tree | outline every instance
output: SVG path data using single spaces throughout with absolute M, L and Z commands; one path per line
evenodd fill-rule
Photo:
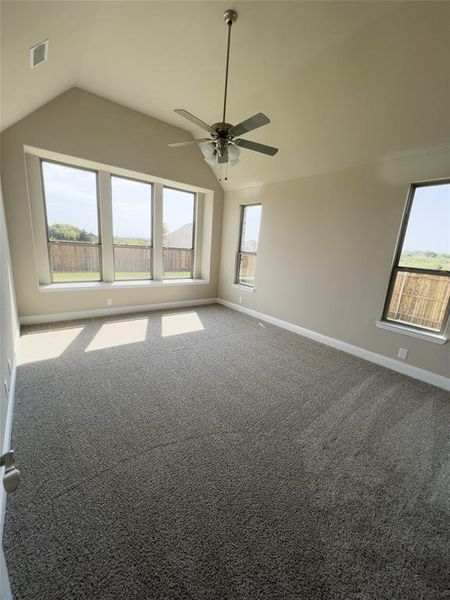
M 84 230 L 81 230 L 78 237 L 78 241 L 89 242 L 96 242 L 98 237 L 94 235 L 96 234 L 86 232 L 86 230 L 82 229 Z
M 79 241 L 86 242 L 96 242 L 98 237 L 94 234 L 85 230 L 72 225 L 66 224 L 54 224 L 49 227 L 48 231 L 49 239 L 52 240 Z
M 48 231 L 49 239 L 62 240 L 68 240 L 75 241 L 79 239 L 80 229 L 74 226 L 66 224 L 55 224 L 50 226 Z

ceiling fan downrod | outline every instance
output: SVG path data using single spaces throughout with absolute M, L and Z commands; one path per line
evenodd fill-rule
M 228 29 L 227 51 L 226 58 L 225 83 L 224 92 L 224 96 L 223 115 L 222 122 L 225 123 L 226 113 L 227 94 L 228 86 L 229 61 L 230 51 L 231 30 L 233 23 L 235 23 L 237 19 L 237 12 L 229 8 L 224 14 L 224 19 Z

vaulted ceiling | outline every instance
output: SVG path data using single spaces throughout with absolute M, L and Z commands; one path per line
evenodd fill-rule
M 174 113 L 173 108 L 185 108 L 210 124 L 220 120 L 227 30 L 222 18 L 225 8 L 236 8 L 239 16 L 232 33 L 228 121 L 235 123 L 259 111 L 267 113 L 272 123 L 245 136 L 249 139 L 279 147 L 281 151 L 273 158 L 243 150 L 241 163 L 230 172 L 229 189 L 310 175 L 449 144 L 449 89 L 450 55 L 449 28 L 450 2 L 282 2 L 174 2 L 2 1 L 2 61 L 1 124 L 2 130 L 69 88 L 77 86 L 180 127 L 201 138 L 204 133 Z M 29 65 L 29 47 L 47 38 L 50 42 L 48 62 L 32 70 Z

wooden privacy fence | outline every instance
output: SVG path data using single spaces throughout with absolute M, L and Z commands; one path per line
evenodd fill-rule
M 100 272 L 100 249 L 98 245 L 79 242 L 49 242 L 49 248 L 52 268 L 53 272 Z M 147 247 L 127 245 L 114 245 L 114 254 L 115 268 L 116 272 L 145 273 L 150 273 L 151 257 L 151 248 Z M 185 272 L 192 273 L 193 249 L 171 248 L 164 248 L 164 272 Z
M 164 264 L 164 272 L 187 272 L 192 273 L 193 255 L 193 249 L 167 248 L 163 248 Z
M 69 242 L 63 242 L 57 243 L 53 242 L 49 242 L 50 260 L 53 272 L 100 272 L 100 253 L 99 246 L 85 243 Z
M 450 294 L 450 277 L 403 271 L 397 271 L 396 278 L 387 316 L 392 319 L 440 331 Z
M 129 273 L 144 273 L 150 276 L 151 258 L 151 247 L 146 247 L 115 245 L 114 248 L 114 263 L 116 272 Z

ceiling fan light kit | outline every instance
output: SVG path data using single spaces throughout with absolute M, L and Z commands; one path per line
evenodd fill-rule
M 237 12 L 229 8 L 224 14 L 224 19 L 228 29 L 224 95 L 222 121 L 209 125 L 184 109 L 175 109 L 176 113 L 182 116 L 209 133 L 211 138 L 206 138 L 176 142 L 168 145 L 172 147 L 179 147 L 192 144 L 198 144 L 207 163 L 212 166 L 228 165 L 233 166 L 239 163 L 242 148 L 272 156 L 279 152 L 277 148 L 239 138 L 239 136 L 269 123 L 270 119 L 262 113 L 258 113 L 242 122 L 234 126 L 226 121 L 227 96 L 231 33 L 232 25 L 237 21 Z

